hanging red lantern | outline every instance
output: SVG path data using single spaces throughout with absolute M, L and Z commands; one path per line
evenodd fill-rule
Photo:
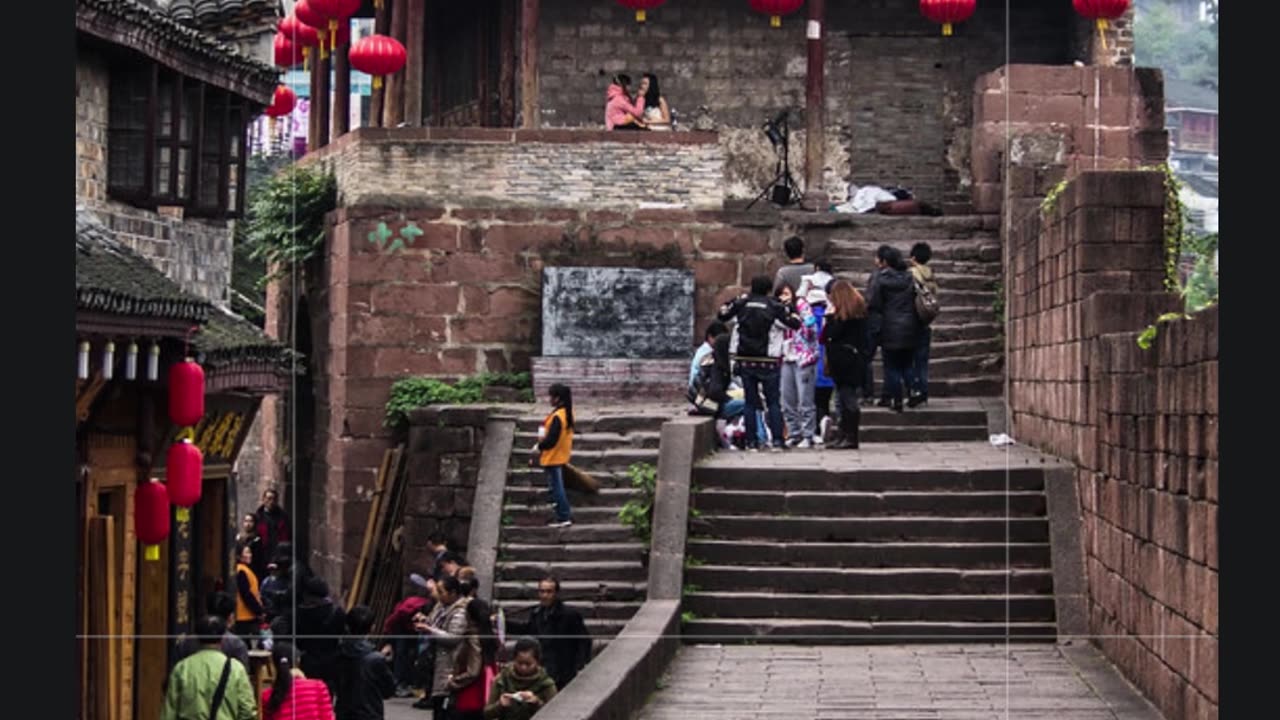
M 1130 0 L 1073 0 L 1073 6 L 1077 13 L 1086 19 L 1095 20 L 1103 50 L 1107 49 L 1105 34 L 1109 21 L 1120 18 L 1129 10 Z
M 199 448 L 189 439 L 185 438 L 172 444 L 168 451 L 166 459 L 166 472 L 168 496 L 173 505 L 177 506 L 178 519 L 183 522 L 189 518 L 189 508 L 197 504 L 202 497 L 203 473 L 203 455 Z
M 179 427 L 188 427 L 196 425 L 203 418 L 205 409 L 205 379 L 203 369 L 189 356 L 184 361 L 177 363 L 170 369 L 168 389 L 169 415 L 172 422 Z
M 302 63 L 302 55 L 298 46 L 282 33 L 278 31 L 273 40 L 274 65 L 284 69 L 291 69 Z
M 168 538 L 170 530 L 170 504 L 166 486 L 154 479 L 147 482 L 139 484 L 134 493 L 134 517 L 135 534 L 144 547 L 144 559 L 148 561 L 158 561 L 160 556 L 160 545 Z
M 303 24 L 295 15 L 291 14 L 282 20 L 278 27 L 280 33 L 292 42 L 294 46 L 301 49 L 305 68 L 309 69 L 309 61 L 312 48 L 319 47 L 319 36 L 315 28 Z
M 281 117 L 290 114 L 296 106 L 297 97 L 293 90 L 284 85 L 279 85 L 276 89 L 273 98 L 272 104 L 266 108 L 264 112 L 268 117 L 273 118 Z
M 340 25 L 349 25 L 350 18 L 360 9 L 363 0 L 308 0 L 309 6 L 316 12 L 326 17 L 329 33 L 329 49 L 335 49 L 342 44 L 338 38 Z
M 664 4 L 667 0 L 618 0 L 619 4 L 634 10 L 637 23 L 644 23 L 646 20 L 646 11 L 655 8 Z
M 315 30 L 317 34 L 318 46 L 320 50 L 320 59 L 325 59 L 328 55 L 327 31 L 329 18 L 317 10 L 310 0 L 299 0 L 294 7 L 294 13 L 300 23 Z
M 407 55 L 404 46 L 393 38 L 383 35 L 374 34 L 361 39 L 353 44 L 349 52 L 350 63 L 352 67 L 373 77 L 372 86 L 375 89 L 382 87 L 382 77 L 398 72 L 406 65 Z
M 349 22 L 345 22 L 339 25 L 333 46 L 332 44 L 329 50 L 333 51 L 342 46 L 348 45 L 351 39 L 351 30 Z
M 928 19 L 934 22 L 942 24 L 942 36 L 951 36 L 953 32 L 953 24 L 967 21 L 974 13 L 976 9 L 976 0 L 920 0 L 920 11 Z
M 757 12 L 770 15 L 770 23 L 773 28 L 781 27 L 782 16 L 794 13 L 803 6 L 804 0 L 750 0 L 751 9 Z

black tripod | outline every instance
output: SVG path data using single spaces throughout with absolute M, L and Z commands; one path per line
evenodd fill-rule
M 774 204 L 785 207 L 797 203 L 802 195 L 802 193 L 789 168 L 789 125 L 788 121 L 789 111 L 783 110 L 773 120 L 766 122 L 763 129 L 778 154 L 775 177 L 755 199 L 745 208 L 750 209 L 759 201 L 768 197 Z

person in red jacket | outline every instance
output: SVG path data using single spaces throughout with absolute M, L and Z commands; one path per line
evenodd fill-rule
M 276 641 L 272 650 L 272 659 L 275 669 L 275 678 L 272 686 L 263 690 L 262 699 L 262 720 L 335 720 L 332 698 L 325 683 L 319 680 L 309 679 L 297 668 L 297 655 L 293 645 L 284 641 Z
M 409 578 L 414 589 L 413 593 L 404 598 L 385 619 L 382 629 L 382 635 L 387 639 L 381 649 L 382 654 L 392 656 L 394 674 L 397 682 L 396 697 L 408 697 L 412 695 L 414 659 L 419 641 L 413 618 L 420 613 L 424 613 L 431 602 L 429 581 L 414 573 Z
M 275 558 L 277 547 L 282 543 L 291 541 L 291 532 L 288 514 L 279 504 L 277 491 L 273 488 L 268 488 L 263 494 L 263 503 L 254 514 L 257 520 L 257 535 L 261 540 L 265 558 Z

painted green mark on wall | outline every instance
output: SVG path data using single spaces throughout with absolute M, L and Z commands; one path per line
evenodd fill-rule
M 384 252 L 389 253 L 403 250 L 408 246 L 412 246 L 418 237 L 425 233 L 415 222 L 411 221 L 399 230 L 398 234 L 392 232 L 385 222 L 380 222 L 376 228 L 368 234 L 368 241 Z

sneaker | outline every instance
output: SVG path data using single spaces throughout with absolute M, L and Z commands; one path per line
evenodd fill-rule
M 547 522 L 547 527 L 556 528 L 565 528 L 570 527 L 573 523 L 571 519 L 567 520 L 559 520 L 553 519 Z
M 425 696 L 412 704 L 413 709 L 430 710 L 433 706 L 431 697 Z
M 786 446 L 793 448 L 799 445 L 801 441 L 795 437 L 790 437 L 785 441 Z
M 759 452 L 760 450 L 759 446 L 753 445 L 748 447 L 747 446 L 747 451 L 752 453 Z
M 819 424 L 819 430 L 817 436 L 814 441 L 819 444 L 823 441 L 822 439 L 828 436 L 831 423 L 831 416 L 828 415 L 823 417 Z
M 820 435 L 815 435 L 812 439 L 812 446 L 816 447 L 824 445 L 824 438 Z
M 804 439 L 794 446 L 798 449 L 809 449 L 813 447 L 813 443 L 808 439 Z
M 779 453 L 784 452 L 787 448 L 782 445 L 771 445 L 769 449 L 773 453 Z

